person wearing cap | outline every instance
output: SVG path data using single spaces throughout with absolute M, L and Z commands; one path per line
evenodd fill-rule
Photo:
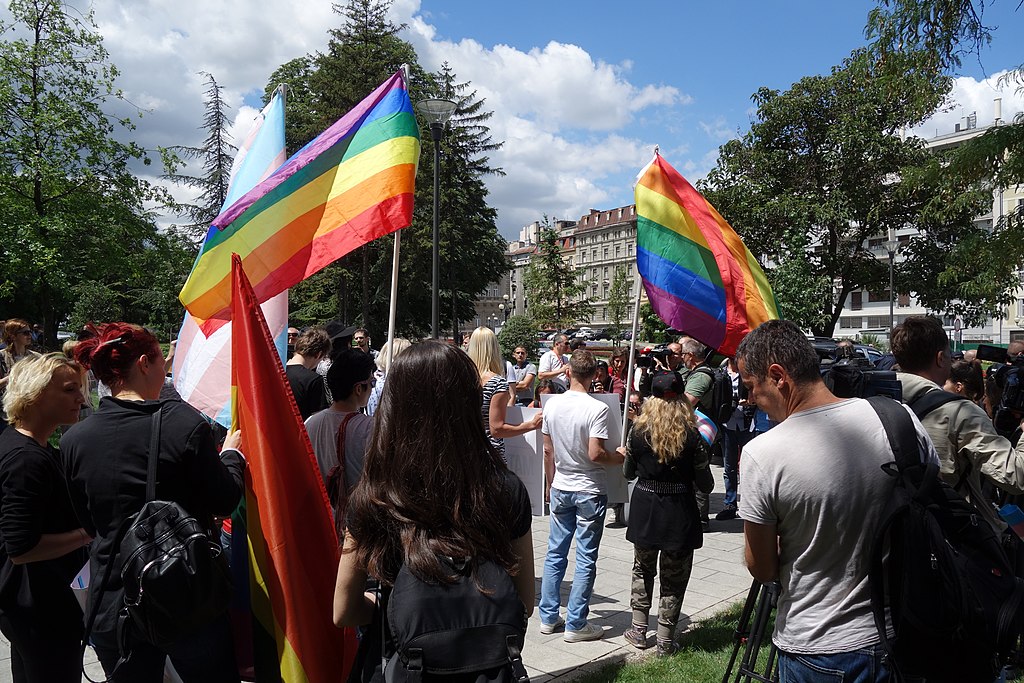
M 331 342 L 331 348 L 328 356 L 319 362 L 316 368 L 316 372 L 325 378 L 334 358 L 341 353 L 352 346 L 352 339 L 358 327 L 352 326 L 347 327 L 336 321 L 330 321 L 324 327 Z M 325 384 L 327 392 L 327 402 L 333 401 L 329 386 Z
M 631 595 L 632 627 L 623 634 L 628 643 L 639 649 L 648 648 L 647 635 L 649 614 L 652 604 L 654 578 L 658 574 L 659 556 L 661 573 L 656 641 L 658 655 L 665 656 L 676 652 L 675 633 L 681 606 L 692 568 L 694 550 L 703 546 L 703 536 L 695 492 L 699 490 L 708 493 L 713 489 L 714 481 L 709 465 L 708 451 L 698 430 L 694 411 L 685 393 L 685 383 L 678 371 L 656 375 L 652 382 L 652 397 L 645 402 L 629 436 L 623 470 L 627 479 L 638 479 L 632 493 L 626 538 L 635 545 Z
M 587 621 L 597 568 L 597 560 L 607 507 L 606 465 L 622 465 L 625 449 L 608 450 L 608 405 L 588 395 L 590 385 L 596 374 L 597 362 L 592 352 L 581 348 L 572 354 L 568 364 L 569 391 L 549 397 L 544 409 L 542 428 L 550 508 L 550 533 L 542 580 L 539 608 L 542 634 L 548 635 L 565 626 L 564 641 L 572 643 L 603 638 L 604 629 Z M 568 599 L 565 620 L 559 615 L 561 582 L 566 573 L 569 548 L 574 536 L 576 540 L 575 571 Z

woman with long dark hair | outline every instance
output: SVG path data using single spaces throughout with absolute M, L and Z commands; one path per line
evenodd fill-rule
M 628 642 L 639 649 L 647 648 L 648 616 L 652 603 L 653 583 L 660 560 L 661 580 L 656 639 L 658 655 L 669 655 L 676 651 L 675 633 L 681 606 L 692 568 L 693 550 L 702 547 L 702 529 L 695 491 L 711 492 L 714 482 L 693 411 L 685 393 L 685 384 L 678 372 L 657 374 L 652 383 L 652 396 L 643 403 L 642 413 L 635 421 L 628 440 L 624 472 L 628 479 L 638 478 L 632 494 L 626 538 L 635 545 L 631 601 L 632 627 L 623 634 Z
M 227 613 L 167 647 L 156 647 L 130 626 L 124 638 L 131 656 L 114 671 L 120 657 L 118 615 L 124 601 L 124 590 L 120 575 L 123 559 L 115 542 L 124 522 L 145 505 L 150 442 L 156 412 L 161 425 L 157 453 L 156 500 L 174 501 L 213 532 L 213 516 L 227 516 L 234 510 L 241 496 L 244 461 L 237 449 L 241 433 L 231 433 L 219 454 L 209 424 L 199 413 L 179 399 L 159 399 L 165 376 L 164 361 L 156 336 L 141 327 L 125 323 L 110 323 L 74 348 L 76 359 L 91 370 L 112 392 L 89 419 L 69 429 L 60 441 L 68 484 L 74 506 L 87 531 L 97 537 L 91 552 L 91 578 L 87 615 L 98 609 L 90 638 L 105 671 L 116 683 L 160 683 L 168 656 L 184 683 L 239 681 Z M 111 563 L 108 582 L 102 582 Z
M 483 559 L 508 571 L 526 613 L 532 612 L 534 601 L 534 573 L 530 499 L 521 481 L 508 470 L 498 452 L 486 437 L 480 415 L 482 392 L 474 363 L 460 349 L 438 342 L 424 342 L 415 344 L 394 361 L 378 411 L 360 482 L 348 502 L 347 531 L 340 561 L 334 603 L 334 618 L 336 625 L 369 625 L 378 606 L 364 591 L 368 577 L 378 580 L 385 588 L 393 584 L 403 564 L 418 579 L 436 583 L 451 583 L 453 578 L 442 557 L 468 559 L 473 572 Z
M 78 521 L 67 493 L 59 453 L 47 442 L 59 426 L 77 422 L 82 400 L 80 367 L 59 353 L 20 360 L 13 368 L 4 401 L 12 426 L 0 435 L 0 630 L 11 643 L 11 667 L 15 683 L 78 683 L 81 679 L 79 651 L 82 634 L 81 611 L 69 585 L 87 558 L 85 547 L 92 539 Z

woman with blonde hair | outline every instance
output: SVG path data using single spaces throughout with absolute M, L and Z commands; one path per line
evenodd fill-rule
M 375 383 L 366 406 L 366 413 L 369 417 L 374 415 L 379 405 L 390 363 L 411 346 L 411 342 L 404 338 L 396 338 L 391 342 L 386 342 L 381 348 L 377 357 L 374 361 L 378 369 L 374 374 Z M 394 347 L 393 358 L 389 359 L 391 345 Z
M 481 411 L 487 438 L 505 460 L 504 438 L 533 431 L 542 425 L 542 414 L 538 414 L 528 421 L 514 425 L 505 422 L 506 408 L 514 404 L 515 394 L 509 386 L 505 372 L 505 366 L 497 338 L 493 331 L 486 327 L 477 327 L 469 339 L 468 355 L 477 369 L 483 395 Z
M 82 401 L 80 366 L 59 353 L 23 359 L 13 367 L 3 404 L 13 427 L 0 434 L 0 630 L 11 643 L 11 667 L 15 683 L 68 683 L 81 681 L 80 650 L 82 635 L 82 613 L 69 585 L 88 557 L 84 547 L 92 540 L 77 518 L 66 485 L 59 452 L 48 443 L 58 426 L 77 422 Z
M 658 656 L 670 655 L 676 651 L 675 633 L 681 606 L 692 568 L 693 551 L 703 545 L 702 528 L 695 492 L 710 493 L 714 485 L 706 448 L 698 430 L 694 412 L 685 394 L 685 382 L 677 371 L 657 374 L 652 381 L 652 395 L 643 405 L 642 413 L 635 421 L 628 440 L 624 471 L 627 479 L 638 478 L 631 499 L 626 538 L 634 544 L 634 561 L 631 598 L 632 626 L 624 635 L 627 641 L 638 649 L 646 648 L 648 617 L 652 602 L 653 584 L 658 568 L 660 554 L 660 599 L 656 639 Z

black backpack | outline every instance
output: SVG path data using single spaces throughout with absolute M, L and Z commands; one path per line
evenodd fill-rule
M 1024 581 L 1015 577 L 997 534 L 966 500 L 939 478 L 937 462 L 921 463 L 915 428 L 903 406 L 883 396 L 868 399 L 881 419 L 896 459 L 882 468 L 896 479 L 896 486 L 884 512 L 872 545 L 870 564 L 871 605 L 880 640 L 894 667 L 898 681 L 904 676 L 922 676 L 932 683 L 944 681 L 993 681 L 1000 668 L 1000 657 L 1009 652 L 1024 623 Z M 886 607 L 893 636 L 888 636 Z
M 433 584 L 418 579 L 403 565 L 398 574 L 387 603 L 387 621 L 394 650 L 382 670 L 385 683 L 401 683 L 440 680 L 479 683 L 490 681 L 501 683 L 528 683 L 529 679 L 521 658 L 527 623 L 526 610 L 507 571 L 490 561 L 480 561 L 473 577 L 470 562 L 442 558 L 443 564 L 458 578 L 453 584 Z
M 738 397 L 734 396 L 732 380 L 725 367 L 713 368 L 706 366 L 699 366 L 693 371 L 706 374 L 712 378 L 712 386 L 704 397 L 697 404 L 702 410 L 707 408 L 707 415 L 722 429 L 738 405 Z

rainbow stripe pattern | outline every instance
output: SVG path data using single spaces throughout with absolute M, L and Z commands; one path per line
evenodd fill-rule
M 259 302 L 265 301 L 313 274 L 358 247 L 412 223 L 414 184 L 420 148 L 419 132 L 403 76 L 400 70 L 348 113 L 292 157 L 273 174 L 235 202 L 214 221 L 215 229 L 178 297 L 193 316 L 206 321 L 230 318 L 231 284 L 231 254 L 239 254 Z
M 281 683 L 333 683 L 346 680 L 356 652 L 356 639 L 352 629 L 338 630 L 332 623 L 333 595 L 339 555 L 330 506 L 306 430 L 290 390 L 282 364 L 252 288 L 244 272 L 238 255 L 234 257 L 233 277 L 232 389 L 242 441 L 240 449 L 247 458 L 244 501 L 233 525 L 232 541 L 246 534 L 248 541 L 249 586 L 257 681 Z
M 656 152 L 655 157 L 639 174 L 635 189 L 637 220 L 637 267 L 653 309 L 664 322 L 729 356 L 734 355 L 739 343 L 748 332 L 767 320 L 779 318 L 777 302 L 761 267 L 733 229 L 711 204 Z

